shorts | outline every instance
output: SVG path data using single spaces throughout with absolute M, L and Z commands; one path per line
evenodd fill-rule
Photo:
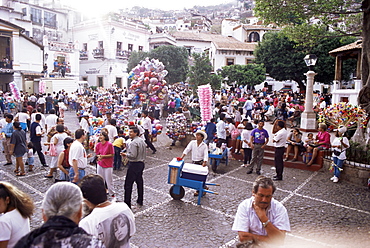
M 34 165 L 34 157 L 28 157 L 27 160 L 28 165 Z

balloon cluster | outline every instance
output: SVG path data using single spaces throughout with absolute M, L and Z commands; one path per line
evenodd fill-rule
M 140 97 L 140 101 L 144 101 L 148 99 L 151 103 L 158 103 L 165 98 L 168 92 L 168 88 L 164 79 L 168 72 L 164 67 L 163 63 L 156 59 L 151 59 L 147 58 L 140 63 L 134 68 L 130 71 L 128 78 L 133 80 L 131 84 L 130 89 L 136 93 Z
M 100 98 L 97 100 L 97 106 L 99 110 L 100 113 L 104 115 L 105 114 L 112 111 L 113 102 L 114 102 L 112 98 L 109 96 L 105 96 Z
M 345 126 L 348 130 L 351 129 L 356 129 L 357 125 L 361 128 L 365 128 L 368 122 L 366 113 L 361 107 L 344 102 L 340 102 L 332 105 L 330 107 L 323 110 L 319 112 L 319 116 L 318 123 L 327 123 L 330 129 L 334 129 L 341 125 Z
M 174 113 L 174 114 L 169 115 L 166 120 L 166 124 L 167 130 L 166 135 L 170 138 L 176 140 L 180 140 L 185 138 L 186 136 L 187 126 L 188 128 L 186 117 L 182 114 L 178 114 Z
M 9 82 L 10 89 L 12 94 L 16 100 L 20 100 L 21 98 L 20 91 L 18 87 L 15 82 L 11 82 L 10 84 Z
M 152 137 L 154 138 L 158 136 L 156 135 L 160 135 L 162 132 L 163 126 L 161 125 L 159 120 L 154 120 L 152 126 Z
M 204 122 L 208 122 L 211 120 L 212 116 L 212 90 L 210 85 L 208 84 L 206 85 L 204 85 L 198 86 L 198 93 L 200 108 L 202 121 Z

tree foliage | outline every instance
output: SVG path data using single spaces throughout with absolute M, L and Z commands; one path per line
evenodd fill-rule
M 234 65 L 226 66 L 222 68 L 221 74 L 223 78 L 228 78 L 228 82 L 231 83 L 236 82 L 236 84 L 240 85 L 244 85 L 253 86 L 261 83 L 265 80 L 266 76 L 265 77 L 266 71 L 263 65 L 259 64 L 248 64 L 246 65 Z
M 362 16 L 361 1 L 357 0 L 352 1 L 342 0 L 256 0 L 256 5 L 255 9 L 256 14 L 268 23 L 275 23 L 279 26 L 286 27 L 289 38 L 300 44 L 313 46 L 318 43 L 316 38 L 323 37 L 323 32 L 330 29 L 331 33 L 330 36 L 360 36 L 362 28 Z
M 168 45 L 170 46 L 161 46 L 153 50 L 149 53 L 149 57 L 152 58 L 157 59 L 164 64 L 165 68 L 168 72 L 166 79 L 169 83 L 174 83 L 178 82 L 185 81 L 188 70 L 188 50 L 184 47 L 178 47 Z
M 335 58 L 330 56 L 328 52 L 336 48 L 352 42 L 353 40 L 349 38 L 344 39 L 339 37 L 333 38 L 321 38 L 319 43 L 316 47 L 308 49 L 297 45 L 297 43 L 290 40 L 285 34 L 285 32 L 269 32 L 264 35 L 264 40 L 260 42 L 255 51 L 256 63 L 263 64 L 266 68 L 266 72 L 273 78 L 280 81 L 291 80 L 296 81 L 301 89 L 305 88 L 303 81 L 307 78 L 304 74 L 308 69 L 303 59 L 307 53 L 307 49 L 311 53 L 317 54 L 318 60 L 314 69 L 317 74 L 315 77 L 315 81 L 327 84 L 331 83 L 334 79 L 335 69 Z M 356 67 L 356 61 L 352 60 L 343 67 L 343 79 L 348 80 L 350 75 Z
M 192 87 L 197 88 L 197 86 L 207 84 L 211 82 L 211 78 L 212 66 L 209 59 L 208 55 L 205 53 L 193 53 L 192 56 L 194 60 L 194 62 L 192 66 L 191 65 L 189 71 L 188 75 L 189 83 Z
M 161 46 L 149 52 L 135 52 L 137 51 L 132 52 L 129 58 L 128 62 L 127 71 L 130 72 L 133 68 L 147 57 L 157 59 L 164 64 L 165 68 L 168 72 L 166 79 L 168 83 L 174 83 L 178 82 L 185 81 L 188 70 L 188 53 L 185 47 L 167 46 Z

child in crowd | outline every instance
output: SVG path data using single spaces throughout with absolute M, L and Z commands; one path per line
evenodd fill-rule
M 119 130 L 118 133 L 118 137 L 114 140 L 113 144 L 114 150 L 114 165 L 113 170 L 119 170 L 121 166 L 122 162 L 122 158 L 120 153 L 125 146 L 124 132 L 123 130 Z
M 33 144 L 30 140 L 30 142 L 28 142 L 27 146 L 28 150 L 27 154 L 27 158 L 26 165 L 27 163 L 29 167 L 28 171 L 30 172 L 33 171 L 34 161 L 34 155 Z
M 314 142 L 315 142 L 313 133 L 308 133 L 306 138 L 304 140 L 304 147 L 307 152 L 307 149 L 310 144 L 314 144 Z M 304 163 L 308 163 L 310 161 L 312 157 L 312 153 L 305 152 L 303 155 L 303 161 Z

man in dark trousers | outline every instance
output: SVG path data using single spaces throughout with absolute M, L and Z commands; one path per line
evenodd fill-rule
M 141 121 L 141 125 L 144 129 L 145 131 L 144 136 L 145 134 L 145 142 L 147 146 L 151 149 L 153 154 L 157 153 L 156 152 L 156 149 L 150 140 L 150 136 L 152 133 L 152 127 L 151 120 L 148 115 L 148 111 L 143 111 Z
M 285 147 L 288 134 L 288 133 L 285 127 L 285 123 L 282 121 L 278 121 L 277 126 L 277 130 L 278 130 L 273 136 L 273 142 L 275 145 L 275 160 L 276 176 L 274 176 L 273 180 L 277 181 L 278 180 L 282 180 L 283 176 L 283 172 L 284 166 L 283 156 L 285 151 Z
M 30 130 L 30 141 L 32 141 L 34 148 L 34 154 L 36 151 L 38 155 L 41 163 L 44 167 L 48 167 L 48 165 L 46 163 L 44 155 L 42 151 L 41 141 L 43 133 L 44 134 L 45 133 L 40 125 L 41 118 L 42 118 L 41 114 L 36 114 L 35 117 L 35 122 L 31 123 Z
M 145 164 L 144 163 L 146 156 L 146 145 L 143 139 L 139 137 L 139 129 L 136 127 L 130 127 L 129 133 L 129 137 L 132 141 L 130 143 L 127 148 L 127 152 L 122 154 L 123 156 L 127 156 L 128 160 L 128 168 L 125 181 L 124 187 L 125 191 L 124 196 L 124 201 L 131 209 L 131 204 L 132 186 L 135 181 L 137 185 L 138 195 L 137 204 L 142 207 L 143 203 L 143 195 L 144 191 L 143 182 L 143 177 L 142 177 Z

